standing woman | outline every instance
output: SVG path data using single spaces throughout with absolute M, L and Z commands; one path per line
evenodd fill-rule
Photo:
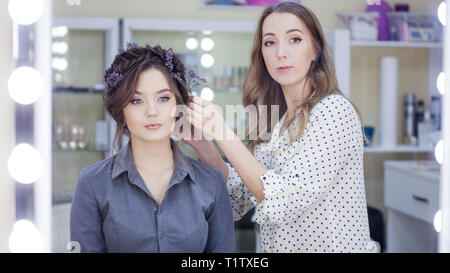
M 334 69 L 321 26 L 314 14 L 304 6 L 289 1 L 266 8 L 260 17 L 252 51 L 250 69 L 244 86 L 243 101 L 245 106 L 278 106 L 282 117 L 274 127 L 263 120 L 271 120 L 271 112 L 258 114 L 256 127 L 271 133 L 269 141 L 259 134 L 256 139 L 249 138 L 248 149 L 228 126 L 213 104 L 196 98 L 189 105 L 188 117 L 193 126 L 203 130 L 203 135 L 215 140 L 233 167 L 222 160 L 211 141 L 203 140 L 184 140 L 194 148 L 203 162 L 220 170 L 227 181 L 228 190 L 232 200 L 234 219 L 238 220 L 256 205 L 256 221 L 261 226 L 261 249 L 265 252 L 365 252 L 370 239 L 363 171 L 363 136 L 361 119 L 356 107 L 342 94 L 337 85 Z M 254 135 L 253 129 L 246 128 L 246 137 Z M 267 119 L 261 118 L 267 114 Z

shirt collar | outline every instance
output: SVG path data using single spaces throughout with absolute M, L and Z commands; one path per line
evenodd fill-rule
M 122 148 L 116 155 L 112 172 L 112 179 L 117 177 L 124 172 L 133 173 L 137 172 L 134 161 L 131 151 L 131 146 L 130 142 Z M 173 146 L 174 151 L 174 155 L 175 167 L 173 178 L 174 181 L 178 180 L 182 180 L 186 175 L 189 175 L 191 179 L 190 179 L 195 185 L 195 180 L 196 178 L 194 170 L 189 158 L 179 149 L 178 144 Z

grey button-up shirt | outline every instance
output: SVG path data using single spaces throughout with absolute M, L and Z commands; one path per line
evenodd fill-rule
M 230 197 L 223 177 L 219 171 L 184 155 L 179 148 L 175 156 L 175 169 L 167 191 L 159 207 L 137 171 L 131 152 L 130 145 L 126 145 L 115 155 L 80 171 L 71 209 L 70 226 L 71 240 L 80 243 L 81 252 L 175 252 L 195 253 L 202 252 L 220 252 L 227 253 L 235 251 L 235 238 Z

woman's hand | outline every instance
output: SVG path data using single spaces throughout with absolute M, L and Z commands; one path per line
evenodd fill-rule
M 187 119 L 200 133 L 201 131 L 203 137 L 209 140 L 223 140 L 226 138 L 226 134 L 229 130 L 221 112 L 216 105 L 210 102 L 204 100 L 197 96 L 192 98 L 192 102 L 188 104 L 187 115 Z
M 174 130 L 172 134 L 173 136 L 182 141 L 190 146 L 198 153 L 200 153 L 208 145 L 210 141 L 207 140 L 203 137 L 201 132 L 185 119 L 185 117 L 183 117 L 177 122 L 182 122 L 182 126 L 181 130 Z

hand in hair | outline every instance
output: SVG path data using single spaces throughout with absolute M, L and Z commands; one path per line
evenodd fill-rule
M 214 104 L 204 100 L 199 97 L 194 97 L 191 103 L 188 104 L 187 115 L 187 120 L 196 128 L 202 133 L 203 137 L 209 140 L 225 140 L 227 136 L 226 134 L 229 130 L 221 112 L 218 107 Z

